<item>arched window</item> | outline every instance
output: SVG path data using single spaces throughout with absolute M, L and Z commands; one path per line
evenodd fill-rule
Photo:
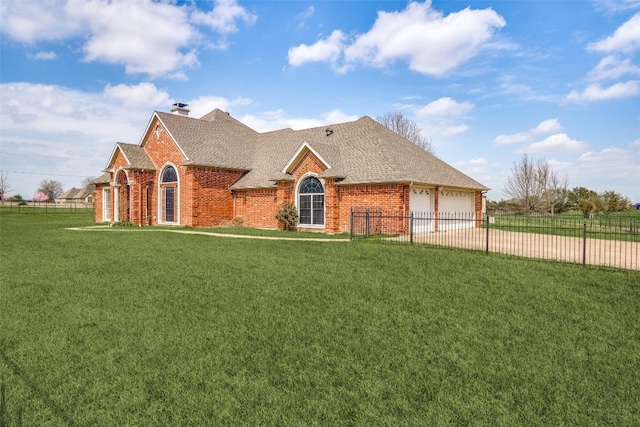
M 161 217 L 163 222 L 168 223 L 173 223 L 177 222 L 177 188 L 178 177 L 176 170 L 173 166 L 168 166 L 162 171 L 161 182 L 161 191 L 162 201 L 160 206 L 161 210 Z
M 177 182 L 177 175 L 176 171 L 172 166 L 168 166 L 164 171 L 162 177 L 162 183 L 168 183 Z
M 299 217 L 299 221 L 300 225 L 324 225 L 324 189 L 319 179 L 313 176 L 311 176 L 304 179 L 301 183 L 299 189 L 298 203 Z

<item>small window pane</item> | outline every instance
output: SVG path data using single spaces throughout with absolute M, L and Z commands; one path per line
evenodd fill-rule
M 308 177 L 302 182 L 300 189 L 300 193 L 307 194 L 314 194 L 323 193 L 323 188 L 321 182 L 317 178 L 313 177 Z
M 162 183 L 178 182 L 177 181 L 177 174 L 174 168 L 170 166 L 164 170 L 162 177 Z
M 165 222 L 174 222 L 174 187 L 165 187 Z

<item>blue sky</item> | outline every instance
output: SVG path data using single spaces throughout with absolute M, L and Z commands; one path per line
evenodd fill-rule
M 7 174 L 13 193 L 30 199 L 42 179 L 59 179 L 66 189 L 79 186 L 83 177 L 101 175 L 116 142 L 138 143 L 154 110 L 168 111 L 175 100 L 189 103 L 192 117 L 199 117 L 218 107 L 259 131 L 317 126 L 398 111 L 416 122 L 433 143 L 437 156 L 491 188 L 489 199 L 500 200 L 512 166 L 524 153 L 549 161 L 560 175 L 567 175 L 570 188 L 582 186 L 598 191 L 614 190 L 640 203 L 640 0 L 556 1 L 239 1 L 73 1 L 1 0 L 0 5 L 0 168 Z

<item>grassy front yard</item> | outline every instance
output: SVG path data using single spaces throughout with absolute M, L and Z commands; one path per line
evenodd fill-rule
M 495 255 L 415 246 L 357 243 L 236 239 L 157 232 L 151 229 L 121 228 L 97 232 L 67 231 L 64 227 L 92 224 L 87 213 L 28 214 L 0 211 L 0 425 L 410 425 L 640 425 L 640 317 L 640 273 L 508 258 Z

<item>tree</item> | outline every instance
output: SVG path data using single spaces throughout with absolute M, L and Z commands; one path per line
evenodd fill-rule
M 39 192 L 34 193 L 33 197 L 33 201 L 40 202 L 47 202 L 48 200 L 48 195 L 41 191 L 37 191 Z
M 621 194 L 612 190 L 607 190 L 609 191 L 605 191 L 599 195 L 602 202 L 602 209 L 605 214 L 611 212 L 620 212 L 631 209 L 631 201 L 625 197 Z
M 537 159 L 531 158 L 525 153 L 519 162 L 514 162 L 511 170 L 512 174 L 507 180 L 504 193 L 515 201 L 519 203 L 522 212 L 527 214 L 551 212 L 553 214 L 557 205 L 561 204 L 567 195 L 567 177 L 560 178 L 545 159 Z
M 54 180 L 44 180 L 40 182 L 40 186 L 37 191 L 46 194 L 48 198 L 47 201 L 50 202 L 54 202 L 56 197 L 57 197 L 63 193 L 63 188 L 62 184 L 58 181 Z
M 431 140 L 423 136 L 419 127 L 415 122 L 403 116 L 402 112 L 389 112 L 375 118 L 379 123 L 403 137 L 431 154 L 435 154 L 435 149 Z
M 586 188 L 587 187 L 575 187 L 567 193 L 567 202 L 569 209 L 574 210 L 580 210 L 578 205 L 581 200 L 591 201 L 595 205 L 598 198 L 598 194 L 594 191 Z
M 8 194 L 11 190 L 11 188 L 8 176 L 6 172 L 1 170 L 0 171 L 0 198 L 2 198 L 6 192 Z

